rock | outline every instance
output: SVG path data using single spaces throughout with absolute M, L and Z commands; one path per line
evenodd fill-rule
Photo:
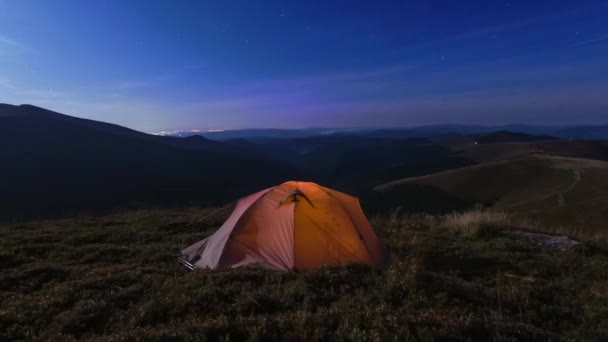
M 547 234 L 526 232 L 524 231 L 511 231 L 511 234 L 519 236 L 524 237 L 536 243 L 540 246 L 549 250 L 565 251 L 574 246 L 580 243 L 566 236 L 551 235 Z

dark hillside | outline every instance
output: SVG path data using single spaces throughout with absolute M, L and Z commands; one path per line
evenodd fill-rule
M 539 135 L 533 135 L 522 133 L 513 132 L 507 131 L 495 131 L 497 132 L 479 134 L 475 136 L 475 141 L 479 144 L 499 143 L 504 142 L 527 142 L 536 141 L 554 140 L 559 139 L 551 136 Z
M 298 175 L 294 170 L 263 157 L 244 153 L 229 153 L 234 148 L 200 138 L 192 138 L 175 143 L 179 138 L 165 138 L 148 135 L 117 126 L 69 117 L 29 106 L 3 106 L 0 121 L 3 133 L 0 137 L 0 156 L 3 166 L 0 170 L 0 215 L 7 216 L 69 212 L 79 209 L 89 209 L 94 210 L 135 203 L 170 204 L 193 202 L 224 202 Z M 205 144 L 209 148 L 202 149 L 197 145 Z
M 545 154 L 556 155 L 568 157 L 586 158 L 591 159 L 604 160 L 608 161 L 608 140 L 587 140 L 565 139 L 566 140 L 545 141 L 533 143 L 535 147 Z
M 376 188 L 382 195 L 394 197 L 399 195 L 406 199 L 411 193 L 410 188 L 415 185 L 431 187 L 435 192 L 424 192 L 432 197 L 425 200 L 429 202 L 434 198 L 441 203 L 451 196 L 469 203 L 476 203 L 509 212 L 516 216 L 528 218 L 553 227 L 566 226 L 575 229 L 593 232 L 605 232 L 608 219 L 608 179 L 608 162 L 599 160 L 541 155 L 537 155 L 524 158 L 483 163 L 478 165 L 445 171 L 420 177 L 407 178 L 391 182 Z M 451 201 L 456 204 L 460 202 Z
M 535 155 L 551 155 L 602 160 L 608 160 L 608 140 L 564 139 L 559 139 L 548 136 L 527 135 L 499 132 L 469 135 L 450 135 L 432 138 L 432 142 L 451 150 L 461 157 L 479 162 L 495 161 L 518 158 Z
M 328 136 L 293 139 L 273 139 L 261 140 L 254 143 L 241 140 L 233 142 L 244 148 L 251 148 L 271 158 L 283 161 L 299 169 L 311 179 L 317 182 L 351 192 L 359 192 L 369 189 L 374 186 L 404 175 L 417 176 L 473 164 L 473 161 L 458 156 L 448 148 L 438 145 L 427 139 L 421 138 L 404 139 L 386 138 L 373 138 L 355 135 L 337 134 Z
M 565 127 L 555 131 L 555 135 L 560 137 L 567 138 L 590 139 L 608 139 L 608 125 L 603 125 L 599 126 L 583 126 Z

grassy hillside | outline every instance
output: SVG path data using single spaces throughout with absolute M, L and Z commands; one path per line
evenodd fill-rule
M 564 252 L 547 249 L 506 229 L 513 224 L 501 215 L 460 215 L 444 217 L 377 217 L 373 222 L 378 234 L 387 240 L 395 259 L 388 269 L 380 270 L 358 265 L 300 273 L 287 273 L 250 269 L 186 272 L 175 263 L 180 249 L 210 233 L 225 217 L 220 216 L 187 225 L 210 211 L 204 210 L 145 212 L 57 221 L 33 222 L 0 226 L 0 340 L 28 339 L 53 340 L 85 339 L 132 340 L 330 340 L 400 340 L 405 341 L 470 340 L 595 340 L 608 335 L 608 249 L 604 240 L 586 240 Z
M 566 226 L 578 229 L 595 230 L 605 230 L 605 225 L 608 220 L 608 180 L 608 162 L 589 159 L 539 155 L 525 158 L 484 163 L 474 166 L 451 170 L 420 177 L 402 179 L 379 186 L 375 190 L 391 193 L 408 184 L 424 184 L 466 201 L 475 202 L 510 212 L 517 216 L 530 218 L 552 226 Z M 406 192 L 399 192 L 402 196 L 406 196 Z
M 513 141 L 490 143 L 481 143 L 475 144 L 479 135 L 441 138 L 432 140 L 438 144 L 444 146 L 452 150 L 457 156 L 478 162 L 486 162 L 521 158 L 536 155 L 546 155 L 592 159 L 603 160 L 608 160 L 608 140 L 575 140 L 571 139 L 565 140 L 535 140 L 532 135 L 527 141 Z

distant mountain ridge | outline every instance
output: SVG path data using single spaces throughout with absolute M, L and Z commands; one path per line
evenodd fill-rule
M 158 135 L 186 137 L 199 135 L 213 140 L 222 141 L 236 139 L 246 139 L 250 140 L 263 139 L 281 139 L 302 138 L 329 135 L 340 133 L 347 133 L 351 132 L 356 133 L 366 131 L 366 129 L 340 128 L 326 128 L 312 127 L 314 128 L 294 129 L 284 129 L 270 128 L 250 129 L 228 130 L 198 131 L 179 131 L 168 133 L 164 132 Z
M 235 139 L 245 139 L 249 140 L 303 138 L 330 135 L 362 135 L 371 137 L 398 138 L 432 137 L 442 135 L 473 134 L 488 133 L 500 131 L 534 135 L 548 136 L 562 138 L 585 139 L 608 139 L 608 125 L 546 126 L 523 125 L 519 124 L 485 126 L 480 125 L 438 124 L 434 125 L 400 128 L 332 128 L 280 129 L 248 129 L 201 132 L 195 131 L 179 131 L 165 134 L 169 136 L 188 136 L 199 135 L 212 140 L 221 141 Z
M 0 118 L 19 118 L 23 120 L 27 118 L 34 120 L 51 120 L 51 122 L 60 123 L 77 127 L 85 128 L 109 134 L 143 140 L 160 142 L 179 147 L 198 149 L 205 149 L 214 146 L 221 146 L 217 142 L 203 137 L 197 136 L 187 139 L 180 139 L 170 136 L 161 136 L 151 135 L 118 125 L 110 123 L 75 117 L 59 113 L 35 106 L 26 104 L 16 106 L 5 104 L 0 104 Z

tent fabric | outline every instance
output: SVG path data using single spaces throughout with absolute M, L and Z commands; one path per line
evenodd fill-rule
M 250 265 L 279 270 L 303 270 L 354 263 L 359 263 L 382 266 L 387 262 L 387 254 L 383 244 L 375 234 L 364 214 L 357 198 L 313 183 L 290 181 L 275 187 L 263 190 L 240 200 L 229 218 L 214 234 L 182 251 L 183 257 L 198 268 L 236 267 Z

